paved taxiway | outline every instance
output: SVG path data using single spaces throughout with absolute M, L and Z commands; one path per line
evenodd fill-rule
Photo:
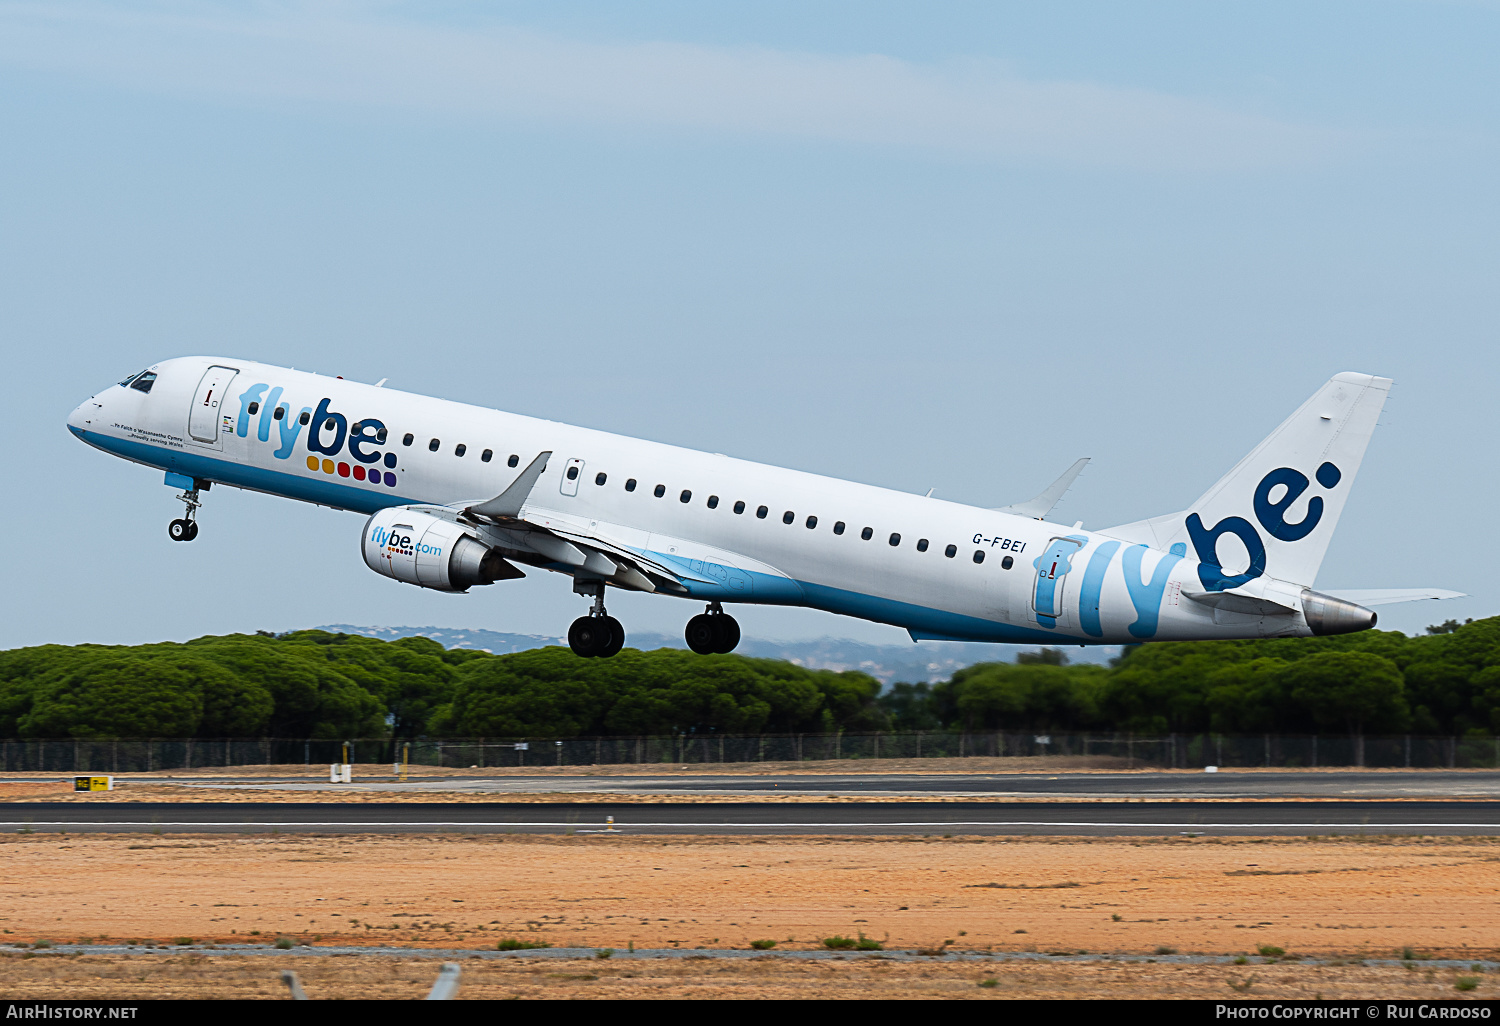
M 1233 836 L 1360 834 L 1500 835 L 1500 801 L 1408 801 L 1212 802 L 909 802 L 583 803 L 228 803 L 88 803 L 56 802 L 0 805 L 0 830 L 43 832 L 176 833 L 591 833 L 613 830 L 628 835 L 881 835 L 902 834 L 1144 836 L 1191 834 Z
M 915 797 L 938 798 L 1045 799 L 1073 801 L 1319 799 L 1500 799 L 1500 772 L 1486 771 L 1361 771 L 1169 773 L 1087 773 L 976 775 L 940 774 L 820 774 L 736 775 L 692 774 L 571 776 L 549 775 L 420 777 L 403 783 L 388 777 L 335 785 L 324 781 L 250 776 L 182 779 L 173 782 L 188 786 L 268 791 L 496 794 L 577 793 L 682 797 L 705 796 L 769 797 L 791 794 L 809 797 L 857 796 L 870 798 Z M 162 783 L 162 778 L 138 778 L 139 783 Z

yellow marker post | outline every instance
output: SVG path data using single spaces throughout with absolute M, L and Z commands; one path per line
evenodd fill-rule
M 401 768 L 400 775 L 400 782 L 406 782 L 407 780 L 409 763 L 410 743 L 404 743 L 403 747 Z

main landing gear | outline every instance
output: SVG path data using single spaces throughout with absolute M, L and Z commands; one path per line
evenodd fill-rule
M 197 537 L 199 528 L 196 519 L 196 512 L 202 504 L 199 489 L 209 487 L 208 482 L 199 482 L 195 479 L 194 486 L 176 497 L 185 503 L 186 511 L 184 518 L 171 520 L 168 530 L 169 536 L 173 541 L 190 542 Z
M 604 604 L 604 581 L 574 581 L 575 593 L 594 596 L 594 604 L 589 614 L 574 621 L 568 632 L 569 646 L 576 655 L 583 657 L 609 657 L 618 653 L 623 646 L 625 638 L 624 626 L 615 618 L 607 614 Z
M 690 649 L 697 654 L 727 654 L 737 646 L 741 637 L 739 625 L 733 617 L 723 612 L 719 602 L 711 602 L 706 613 L 692 617 L 686 626 L 685 639 Z

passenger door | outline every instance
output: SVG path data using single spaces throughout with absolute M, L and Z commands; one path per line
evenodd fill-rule
M 189 434 L 196 441 L 217 446 L 219 438 L 222 402 L 237 369 L 220 366 L 211 366 L 204 374 L 195 393 L 189 417 Z

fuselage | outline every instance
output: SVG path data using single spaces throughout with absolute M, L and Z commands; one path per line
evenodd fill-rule
M 1269 616 L 1208 606 L 1183 596 L 1199 586 L 1198 562 L 1179 544 L 1168 551 L 1050 522 L 240 359 L 188 357 L 158 363 L 149 389 L 115 385 L 79 406 L 68 419 L 73 434 L 103 451 L 173 474 L 369 515 L 396 505 L 462 506 L 498 496 L 542 451 L 554 454 L 527 500 L 528 517 L 641 553 L 667 567 L 681 568 L 686 597 L 711 601 L 805 606 L 907 628 L 913 637 L 1054 644 L 1115 644 L 1157 639 L 1232 638 L 1311 633 L 1301 613 Z

